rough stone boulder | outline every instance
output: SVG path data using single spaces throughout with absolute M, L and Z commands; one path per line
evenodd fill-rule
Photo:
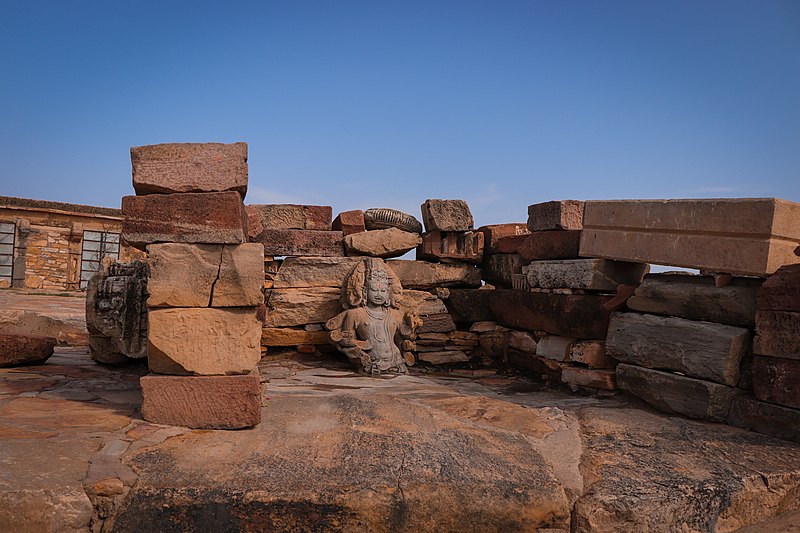
M 344 244 L 348 255 L 364 255 L 373 257 L 388 258 L 399 257 L 417 247 L 422 241 L 418 234 L 405 231 L 395 228 L 375 230 L 347 235 L 344 239 Z
M 18 365 L 36 365 L 45 362 L 53 353 L 57 340 L 52 337 L 48 337 L 14 334 L 0 334 L 0 367 L 4 367 Z

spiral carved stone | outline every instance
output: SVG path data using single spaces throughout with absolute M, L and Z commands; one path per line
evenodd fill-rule
M 386 208 L 372 208 L 365 211 L 364 215 L 365 225 L 367 230 L 395 228 L 414 233 L 422 233 L 422 223 L 413 216 L 398 210 Z

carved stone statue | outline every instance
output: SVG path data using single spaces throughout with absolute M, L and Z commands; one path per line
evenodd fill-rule
M 364 372 L 371 375 L 390 374 L 407 374 L 407 365 L 413 365 L 415 359 L 410 351 L 414 349 L 415 330 L 421 323 L 420 319 L 412 312 L 401 307 L 402 287 L 396 274 L 379 258 L 366 258 L 355 266 L 345 279 L 342 288 L 341 304 L 347 309 L 327 322 L 326 327 L 330 332 L 330 339 L 338 350 L 346 354 L 350 361 L 362 368 Z

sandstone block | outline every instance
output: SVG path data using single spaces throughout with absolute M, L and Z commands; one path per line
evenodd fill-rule
M 323 323 L 338 314 L 342 309 L 339 302 L 340 294 L 340 288 L 298 288 L 276 289 L 271 290 L 267 302 L 267 317 L 264 326 L 273 328 L 277 327 L 300 326 L 310 323 Z
M 457 350 L 446 350 L 448 351 L 424 352 L 417 353 L 417 358 L 421 361 L 435 365 L 468 362 L 469 358 L 463 351 Z
M 537 353 L 537 342 L 535 338 L 531 333 L 522 331 L 513 330 L 509 332 L 507 343 L 508 343 L 508 347 L 516 350 L 533 354 Z
M 759 309 L 764 310 L 800 312 L 800 264 L 785 266 L 781 268 L 764 282 L 757 294 L 757 304 Z
M 264 278 L 264 263 L 263 246 L 256 243 L 248 243 L 237 245 L 218 245 L 166 243 L 147 246 L 148 255 L 149 277 L 147 287 L 148 296 L 147 307 L 240 307 L 257 306 L 263 303 L 262 287 Z
M 303 328 L 266 328 L 262 329 L 261 346 L 274 346 L 285 347 L 303 345 L 316 345 L 329 343 L 329 335 L 327 331 L 308 331 Z
M 332 223 L 332 230 L 341 231 L 344 236 L 356 233 L 360 233 L 366 231 L 364 216 L 364 212 L 360 210 L 352 210 L 339 213 Z
M 470 327 L 469 331 L 477 334 L 484 333 L 493 332 L 497 330 L 498 326 L 496 322 L 492 321 L 475 321 Z M 487 305 L 488 307 L 488 300 Z
M 555 335 L 546 335 L 540 338 L 537 348 L 537 355 L 552 360 L 566 362 L 570 361 L 571 347 L 576 340 L 573 338 L 563 337 Z
M 52 356 L 57 341 L 56 338 L 50 337 L 4 333 L 0 333 L 0 367 L 6 367 L 18 365 L 37 365 L 43 363 Z
M 426 291 L 410 290 L 404 290 L 401 301 L 402 305 L 411 310 L 424 317 L 426 315 L 445 314 L 448 312 L 443 301 L 436 296 Z
M 309 230 L 279 229 L 265 229 L 262 233 L 251 240 L 264 245 L 264 253 L 268 256 L 304 256 L 321 257 L 344 256 L 344 249 L 342 243 L 343 236 L 341 232 L 335 231 Z
M 570 361 L 583 364 L 596 369 L 610 369 L 616 367 L 616 361 L 606 354 L 604 341 L 575 341 L 570 348 Z
M 800 409 L 800 360 L 775 357 L 763 357 L 757 356 L 753 358 L 752 371 L 752 382 L 754 395 L 760 400 L 785 406 Z
M 614 313 L 611 318 L 606 343 L 606 352 L 619 361 L 649 368 L 677 371 L 692 377 L 710 380 L 730 386 L 736 386 L 741 378 L 740 366 L 742 358 L 750 352 L 751 333 L 747 329 L 707 322 L 693 321 L 679 318 L 631 313 Z
M 131 245 L 142 249 L 149 244 L 168 242 L 216 244 L 239 244 L 247 241 L 247 218 L 240 195 L 236 192 L 221 192 L 217 193 L 188 193 L 139 196 L 126 196 L 122 198 L 122 210 L 123 214 L 122 239 Z
M 800 410 L 759 401 L 745 396 L 738 396 L 733 401 L 731 410 L 727 421 L 730 425 L 747 429 L 777 438 L 800 443 Z
M 579 230 L 583 228 L 584 202 L 572 200 L 566 200 L 562 201 L 551 201 L 528 206 L 528 220 L 527 224 L 528 228 L 531 232 L 544 230 Z
M 245 374 L 254 368 L 260 359 L 261 322 L 256 320 L 255 308 L 164 308 L 149 310 L 148 349 L 148 364 L 151 371 L 164 374 L 195 375 Z
M 259 374 L 254 371 L 249 374 L 232 376 L 201 376 L 183 377 L 155 375 L 143 376 L 140 380 L 143 398 L 142 415 L 145 420 L 154 423 L 181 426 L 198 429 L 238 429 L 256 426 L 261 420 L 261 387 Z
M 483 256 L 483 233 L 477 232 L 440 232 L 436 231 L 423 234 L 421 243 L 417 249 L 416 255 L 417 259 L 433 261 L 460 261 L 472 263 L 481 263 Z
M 385 258 L 391 258 L 401 256 L 417 247 L 422 241 L 419 235 L 395 228 L 388 228 L 351 234 L 344 237 L 344 243 L 347 254 Z
M 730 285 L 716 288 L 712 276 L 695 276 L 676 274 L 657 274 L 645 276 L 642 284 L 635 289 L 634 296 L 628 299 L 627 304 L 629 308 L 641 312 L 658 314 L 752 328 L 755 323 L 756 295 L 760 281 L 755 279 L 735 278 Z
M 345 277 L 362 259 L 357 257 L 288 257 L 283 261 L 273 279 L 273 288 L 280 288 L 333 287 L 340 288 Z
M 406 260 L 391 260 L 386 263 L 397 275 L 403 287 L 411 289 L 433 289 L 439 287 L 480 287 L 482 273 L 480 269 L 472 265 L 460 264 L 432 263 L 422 261 Z
M 580 295 L 526 292 L 501 289 L 492 291 L 489 300 L 490 308 L 499 324 L 512 328 L 532 331 L 541 330 L 552 334 L 577 338 L 602 339 L 606 337 L 610 313 L 602 307 L 610 298 L 606 296 L 596 295 Z
M 250 207 L 259 213 L 262 225 L 265 230 L 281 229 L 308 230 L 315 230 L 328 231 L 332 229 L 332 206 L 301 205 L 291 204 L 251 204 Z
M 726 421 L 734 398 L 742 392 L 740 389 L 676 374 L 649 369 L 626 364 L 619 364 L 616 370 L 617 386 L 663 411 L 680 414 L 690 417 L 719 421 Z
M 421 206 L 422 217 L 426 232 L 438 231 L 453 232 L 464 232 L 472 230 L 474 224 L 472 215 L 466 201 L 460 200 L 427 199 Z
M 420 317 L 423 321 L 422 325 L 417 328 L 417 333 L 430 333 L 434 332 L 439 333 L 444 333 L 456 331 L 456 326 L 448 313 L 441 313 L 439 314 L 435 314 L 423 315 Z
M 506 287 L 512 286 L 514 274 L 522 274 L 522 268 L 525 263 L 519 254 L 493 254 L 485 258 L 482 267 L 484 278 L 487 282 Z
M 519 235 L 515 236 L 504 237 L 498 240 L 496 244 L 496 253 L 501 253 L 516 254 L 520 246 L 528 239 L 529 235 Z
M 240 142 L 231 144 L 213 143 L 170 143 L 136 147 L 130 149 L 132 166 L 133 186 L 137 195 L 176 193 L 216 192 L 235 191 L 245 198 L 248 182 L 248 148 L 246 143 Z
M 367 230 L 373 230 L 394 228 L 413 233 L 422 234 L 422 224 L 413 216 L 398 210 L 386 208 L 371 208 L 364 212 L 364 216 L 365 226 Z
M 257 210 L 256 210 L 250 206 L 245 206 L 245 212 L 247 217 L 248 239 L 253 239 L 263 232 L 264 229 L 261 223 L 260 215 Z
M 569 259 L 578 258 L 579 254 L 581 230 L 552 230 L 550 231 L 536 231 L 530 234 L 520 245 L 517 251 L 526 262 L 534 261 L 557 259 Z
M 564 288 L 581 289 L 614 292 L 619 284 L 638 285 L 641 281 L 649 266 L 645 264 L 595 259 L 574 259 L 570 260 L 558 260 L 536 261 L 521 269 L 526 274 L 528 286 L 534 288 Z
M 603 390 L 616 390 L 616 372 L 613 370 L 602 370 L 572 366 L 566 366 L 562 369 L 561 378 L 563 382 L 570 385 Z
M 468 323 L 494 321 L 494 315 L 491 311 L 489 305 L 489 297 L 492 289 L 450 289 L 449 297 L 445 301 L 445 305 L 456 323 Z
M 738 199 L 599 201 L 587 202 L 580 251 L 582 257 L 594 257 L 695 268 L 715 272 L 763 276 L 774 272 L 783 265 L 800 263 L 800 258 L 793 252 L 800 242 L 797 229 L 800 218 L 800 204 L 772 198 L 762 199 Z
M 501 253 L 498 248 L 500 240 L 509 237 L 517 237 L 529 234 L 526 223 L 507 223 L 505 224 L 500 224 L 481 226 L 477 231 L 483 233 L 484 237 L 484 253 L 487 254 Z M 516 250 L 509 252 L 501 252 L 504 253 L 516 253 Z
M 756 336 L 754 344 L 754 354 L 765 355 L 795 359 L 800 359 L 800 312 L 758 310 L 756 314 Z

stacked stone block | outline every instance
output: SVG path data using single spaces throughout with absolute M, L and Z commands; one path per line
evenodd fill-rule
M 247 214 L 243 202 L 247 187 L 247 148 L 244 143 L 226 144 L 209 143 L 156 145 L 132 148 L 133 181 L 137 196 L 123 197 L 123 240 L 148 251 L 148 364 L 152 373 L 141 379 L 143 398 L 142 414 L 147 421 L 198 428 L 234 429 L 254 426 L 260 422 L 261 384 L 256 366 L 260 358 L 261 323 L 257 319 L 257 309 L 263 304 L 264 256 L 262 244 L 248 244 Z
M 754 398 L 745 396 L 736 397 L 730 416 L 730 423 L 774 436 L 800 442 L 800 265 L 790 265 L 782 268 L 764 282 L 757 294 L 757 309 L 755 317 L 756 335 L 754 345 L 754 358 L 752 368 L 752 382 Z

